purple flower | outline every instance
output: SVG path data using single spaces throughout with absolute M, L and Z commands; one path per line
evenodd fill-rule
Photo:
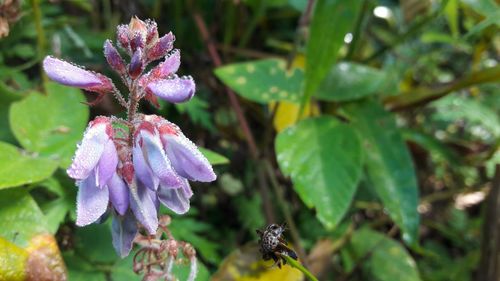
M 97 117 L 94 121 L 90 122 L 83 139 L 77 150 L 72 163 L 67 172 L 70 177 L 76 180 L 79 188 L 77 199 L 77 218 L 76 225 L 83 226 L 92 223 L 98 219 L 107 210 L 110 195 L 109 186 L 110 181 L 114 190 L 122 187 L 117 187 L 116 180 L 112 180 L 116 173 L 116 169 L 118 164 L 118 157 L 113 138 L 113 132 L 110 120 L 106 117 Z M 115 208 L 123 210 L 122 201 L 124 195 L 118 196 L 112 190 L 113 197 L 117 197 L 114 204 Z
M 179 214 L 186 213 L 189 209 L 189 200 L 193 194 L 189 185 L 188 180 L 207 182 L 215 181 L 216 177 L 211 165 L 192 142 L 184 136 L 176 125 L 156 115 L 144 116 L 145 121 L 140 124 L 137 130 L 133 152 L 133 158 L 135 173 L 138 180 L 138 192 L 136 201 L 151 207 L 150 199 L 145 196 L 140 197 L 141 193 L 147 193 L 141 188 L 156 192 L 157 199 L 168 208 Z M 148 219 L 142 213 L 138 216 L 138 211 L 134 211 L 139 220 L 144 224 L 143 220 Z M 153 208 L 149 207 L 150 213 Z
M 209 182 L 216 180 L 216 176 L 211 165 L 204 155 L 199 151 L 195 144 L 186 137 L 184 135 L 178 126 L 162 118 L 157 124 L 163 146 L 163 147 L 175 170 L 181 177 L 188 179 L 192 181 Z
M 185 102 L 189 100 L 194 96 L 195 90 L 195 85 L 194 81 L 190 76 L 180 77 L 174 76 L 173 78 L 167 79 L 162 79 L 152 82 L 147 85 L 146 91 L 153 94 L 162 99 L 172 103 L 178 103 Z
M 135 136 L 134 146 L 132 151 L 134 168 L 136 175 L 140 182 L 152 191 L 156 191 L 159 184 L 169 188 L 176 188 L 180 187 L 180 178 L 175 172 L 163 149 L 158 131 L 152 123 L 145 121 L 138 126 Z
M 63 85 L 75 87 L 102 94 L 113 91 L 114 86 L 111 80 L 107 77 L 101 74 L 89 71 L 65 61 L 50 56 L 46 56 L 43 62 L 43 67 L 49 78 Z
M 190 100 L 194 95 L 196 86 L 194 81 L 191 76 L 179 77 L 175 74 L 179 68 L 180 64 L 180 50 L 174 50 L 166 57 L 164 61 L 154 68 L 139 81 L 141 87 L 145 88 L 146 98 L 150 99 L 151 96 L 155 96 L 172 103 L 181 103 Z

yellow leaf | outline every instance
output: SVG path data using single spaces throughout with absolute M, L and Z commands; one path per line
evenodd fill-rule
M 289 126 L 293 125 L 298 120 L 299 108 L 299 104 L 284 101 L 277 103 L 271 103 L 270 106 L 272 108 L 275 106 L 277 106 L 276 112 L 273 120 L 273 124 L 277 132 L 280 132 Z M 312 107 L 310 103 L 307 104 L 301 117 L 302 118 L 309 116 L 315 116 L 319 114 L 319 109 L 315 103 Z
M 28 253 L 27 251 L 8 241 L 1 237 L 0 238 L 0 281 L 21 281 L 26 279 L 25 265 L 28 258 Z
M 281 269 L 276 266 L 272 266 L 274 262 L 272 260 L 267 262 L 263 261 L 256 244 L 249 244 L 238 249 L 231 253 L 223 262 L 216 273 L 212 277 L 212 281 L 273 281 L 278 280 L 295 281 L 299 281 L 303 280 L 303 274 L 299 270 L 288 265 L 283 265 Z

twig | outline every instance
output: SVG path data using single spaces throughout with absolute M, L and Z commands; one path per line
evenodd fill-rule
M 412 92 L 389 97 L 384 100 L 384 104 L 392 111 L 400 110 L 419 105 L 435 100 L 444 96 L 449 93 L 475 85 L 480 84 L 500 81 L 500 65 L 477 71 L 471 73 L 465 77 L 449 83 L 440 84 L 433 87 L 420 87 L 412 91 Z
M 300 18 L 297 27 L 292 51 L 289 53 L 287 61 L 287 69 L 290 69 L 294 58 L 297 52 L 300 43 L 302 39 L 306 37 L 307 26 L 309 23 L 312 12 L 313 4 L 314 4 L 314 0 L 308 0 L 306 8 Z
M 261 162 L 263 162 L 264 168 L 269 178 L 274 192 L 278 200 L 278 204 L 285 218 L 285 220 L 288 226 L 293 239 L 295 248 L 297 249 L 297 253 L 300 259 L 305 263 L 307 262 L 305 251 L 300 241 L 300 236 L 298 230 L 294 221 L 291 213 L 285 201 L 281 187 L 278 183 L 271 164 L 266 158 Z
M 44 30 L 42 24 L 42 17 L 39 0 L 31 0 L 31 5 L 33 12 L 33 18 L 35 25 L 37 37 L 37 47 L 38 51 L 37 54 L 38 58 L 42 58 L 45 54 L 46 48 L 46 40 Z M 43 69 L 42 65 L 40 65 L 40 71 L 43 84 L 44 91 L 45 93 L 45 86 L 48 82 L 48 78 L 45 73 Z
M 226 94 L 229 98 L 231 106 L 235 112 L 241 128 L 242 129 L 249 147 L 251 156 L 257 163 L 259 159 L 259 151 L 255 142 L 255 139 L 249 127 L 238 100 L 234 92 L 227 87 L 224 87 Z M 216 67 L 221 66 L 222 62 L 215 46 L 214 42 L 210 40 L 210 35 L 203 19 L 199 12 L 193 8 L 193 17 L 197 27 L 208 50 L 210 56 L 213 62 Z M 257 179 L 259 182 L 259 191 L 263 200 L 264 208 L 266 216 L 268 222 L 274 221 L 274 214 L 271 202 L 269 196 L 269 188 L 264 179 L 264 175 L 260 169 L 257 169 Z

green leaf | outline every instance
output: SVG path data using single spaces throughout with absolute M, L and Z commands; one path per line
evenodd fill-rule
M 297 69 L 292 69 L 289 73 L 286 69 L 286 62 L 281 59 L 266 59 L 260 60 L 233 64 L 220 67 L 215 70 L 215 74 L 228 86 L 242 96 L 248 99 L 259 103 L 266 104 L 272 101 L 279 101 L 283 100 L 293 102 L 297 102 L 300 88 L 303 77 L 302 72 Z
M 12 145 L 6 143 L 0 142 L 0 189 L 9 187 L 13 187 L 40 181 L 51 176 L 57 167 L 57 162 L 46 158 L 33 156 Z
M 448 1 L 444 10 L 444 14 L 448 23 L 448 25 L 454 38 L 457 38 L 459 34 L 459 26 L 458 15 L 459 11 L 458 0 L 448 0 Z
M 335 227 L 345 214 L 349 207 L 361 176 L 362 161 L 361 140 L 354 129 L 330 117 L 309 118 L 292 127 L 288 128 L 277 136 L 276 143 L 276 149 L 278 162 L 283 172 L 291 177 L 294 184 L 294 189 L 308 206 L 316 208 L 318 218 L 326 227 L 331 228 Z
M 38 152 L 42 155 L 54 157 L 60 159 L 60 167 L 65 168 L 69 166 L 71 162 L 71 158 L 76 150 L 76 145 L 81 139 L 88 120 L 89 114 L 88 107 L 82 104 L 86 100 L 80 90 L 68 87 L 61 86 L 54 83 L 47 83 L 47 95 L 42 95 L 34 92 L 24 99 L 11 105 L 10 112 L 10 126 L 15 136 L 21 145 L 29 151 Z
M 186 241 L 194 246 L 197 251 L 203 258 L 209 262 L 216 264 L 220 261 L 221 258 L 217 251 L 219 246 L 217 243 L 211 241 L 206 238 L 206 233 L 212 229 L 210 225 L 196 220 L 191 218 L 185 218 L 175 217 L 169 227 L 174 237 L 178 240 Z
M 330 101 L 345 101 L 352 100 L 371 95 L 386 89 L 391 86 L 392 80 L 386 73 L 380 70 L 363 65 L 353 63 L 343 62 L 337 64 L 332 67 L 327 77 L 320 86 L 316 95 L 318 99 Z
M 358 130 L 364 142 L 365 162 L 368 177 L 378 195 L 392 218 L 403 231 L 403 238 L 409 245 L 417 242 L 419 219 L 419 215 L 417 211 L 418 199 L 418 188 L 413 163 L 409 152 L 396 125 L 394 116 L 384 110 L 380 104 L 370 101 L 361 101 L 356 103 L 349 104 L 346 108 L 354 125 Z
M 419 145 L 433 154 L 440 157 L 448 162 L 453 165 L 459 164 L 460 160 L 457 154 L 443 143 L 436 139 L 432 136 L 415 130 L 409 129 L 402 129 L 401 132 L 404 139 L 408 141 L 411 141 Z
M 352 30 L 360 9 L 362 1 L 356 0 L 351 1 L 331 0 L 318 0 L 315 5 L 314 12 L 310 28 L 309 40 L 307 44 L 306 57 L 305 85 L 303 97 L 301 103 L 303 106 L 317 90 L 335 61 L 336 61 L 340 47 L 344 44 L 344 36 Z
M 64 260 L 67 266 L 68 270 L 68 280 L 75 281 L 86 281 L 90 280 L 95 281 L 104 281 L 108 280 L 104 272 L 97 269 L 95 265 L 92 264 L 88 261 L 78 256 L 72 252 L 67 252 L 63 254 Z M 129 269 L 132 271 L 132 268 Z
M 119 258 L 116 253 L 112 245 L 111 231 L 110 224 L 111 220 L 107 220 L 107 223 L 98 224 L 94 224 L 84 227 L 76 229 L 75 238 L 75 249 L 81 256 L 87 260 L 92 261 L 92 263 L 111 263 Z
M 436 110 L 434 114 L 431 115 L 431 119 L 435 122 L 445 122 L 449 123 L 460 122 L 467 122 L 466 131 L 478 131 L 477 135 L 484 139 L 492 139 L 494 140 L 500 137 L 500 118 L 496 112 L 485 104 L 474 98 L 469 98 L 458 95 L 449 95 L 432 103 L 432 107 Z M 479 126 L 482 130 L 478 130 Z
M 188 277 L 190 272 L 190 268 L 189 264 L 184 264 L 180 263 L 175 265 L 174 266 L 172 271 L 174 276 L 179 280 L 187 280 Z M 210 280 L 210 274 L 208 270 L 202 262 L 198 259 L 197 263 L 197 267 L 198 271 L 196 276 L 195 281 L 206 281 Z
M 47 233 L 46 222 L 43 214 L 36 203 L 27 191 L 22 189 L 8 189 L 4 190 L 0 190 L 0 220 L 1 224 L 0 231 L 0 236 L 10 241 L 23 248 L 27 246 L 31 238 L 36 235 L 39 234 Z
M 59 228 L 60 224 L 64 222 L 68 213 L 73 217 L 75 216 L 75 201 L 77 189 L 74 184 L 74 181 L 69 183 L 70 179 L 64 174 L 65 179 L 60 181 L 54 176 L 38 184 L 58 197 L 53 200 L 44 203 L 40 203 L 40 206 L 45 215 L 47 222 L 47 227 L 50 233 L 55 234 Z
M 415 261 L 402 245 L 396 241 L 380 233 L 371 230 L 367 228 L 364 228 L 355 232 L 352 237 L 350 243 L 347 248 L 354 259 L 362 263 L 362 269 L 365 274 L 369 276 L 368 280 L 379 281 L 391 281 L 395 280 L 402 281 L 421 281 Z
M 198 96 L 194 96 L 189 102 L 175 104 L 176 109 L 180 112 L 188 114 L 192 122 L 205 128 L 213 132 L 217 131 L 213 123 L 212 113 L 209 110 L 209 103 Z
M 214 165 L 225 164 L 229 163 L 229 159 L 228 159 L 224 156 L 208 149 L 200 147 L 198 147 L 198 148 L 203 155 L 207 158 L 210 163 L 210 164 Z

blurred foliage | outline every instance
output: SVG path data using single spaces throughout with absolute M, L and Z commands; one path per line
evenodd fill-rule
M 192 74 L 197 84 L 197 95 L 190 103 L 174 105 L 164 103 L 157 109 L 142 103 L 143 112 L 159 114 L 178 124 L 189 138 L 202 147 L 205 155 L 216 167 L 218 181 L 210 186 L 193 184 L 192 208 L 186 216 L 173 216 L 171 227 L 175 237 L 193 244 L 200 260 L 198 280 L 276 280 L 301 280 L 302 274 L 286 265 L 282 271 L 260 260 L 255 231 L 270 223 L 288 222 L 287 238 L 302 260 L 320 280 L 397 280 L 462 281 L 473 280 L 479 270 L 481 238 L 482 226 L 492 222 L 484 221 L 485 207 L 495 169 L 500 162 L 499 34 L 500 10 L 498 1 L 490 0 L 366 0 L 362 1 L 316 0 L 313 6 L 306 0 L 183 1 L 177 0 L 119 1 L 9 1 L 0 1 L 0 33 L 8 32 L 0 40 L 0 280 L 26 280 L 34 267 L 53 262 L 63 275 L 66 270 L 70 280 L 140 280 L 132 271 L 132 255 L 121 261 L 112 250 L 109 222 L 83 228 L 74 227 L 76 186 L 64 174 L 89 119 L 99 115 L 125 115 L 109 96 L 92 108 L 81 103 L 93 101 L 94 95 L 48 82 L 40 67 L 40 60 L 49 53 L 114 77 L 102 56 L 103 41 L 108 38 L 115 40 L 115 25 L 128 22 L 132 15 L 157 20 L 161 34 L 173 30 L 184 60 L 179 72 Z M 175 266 L 180 280 L 186 280 L 187 267 L 181 264 Z M 228 93 L 237 93 L 241 112 Z M 30 256 L 43 257 L 34 263 Z M 257 156 L 250 148 L 253 140 Z M 203 28 L 210 40 L 203 39 Z

